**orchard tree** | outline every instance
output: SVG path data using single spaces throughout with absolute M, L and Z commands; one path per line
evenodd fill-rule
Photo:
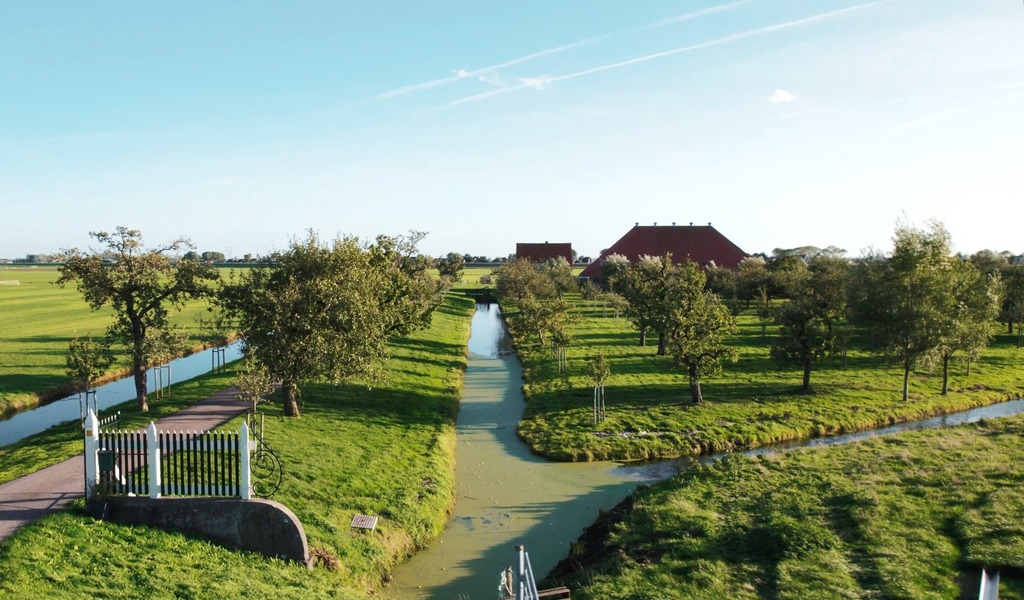
M 625 299 L 624 315 L 640 332 L 639 345 L 646 346 L 647 330 L 654 328 L 660 306 L 655 295 L 658 266 L 651 257 L 641 257 L 637 265 L 633 265 L 626 257 L 614 253 L 601 263 L 613 292 Z M 645 266 L 639 267 L 642 262 Z
M 576 278 L 572 272 L 572 267 L 564 257 L 560 256 L 548 260 L 539 265 L 539 269 L 543 275 L 550 279 L 555 289 L 556 293 L 561 299 L 566 293 L 580 289 Z
M 930 358 L 942 365 L 942 395 L 948 394 L 949 362 L 954 353 L 962 352 L 969 368 L 972 361 L 977 359 L 983 349 L 987 346 L 993 335 L 993 323 L 999 312 L 999 274 L 988 275 L 982 272 L 973 263 L 953 258 L 953 287 L 951 291 L 954 302 L 951 310 L 943 316 L 941 341 Z
M 565 329 L 570 321 L 570 304 L 560 296 L 557 284 L 552 271 L 539 268 L 536 264 L 524 259 L 514 259 L 495 269 L 493 273 L 497 278 L 496 290 L 499 300 L 516 308 L 517 312 L 509 316 L 515 327 L 524 329 L 536 335 L 543 346 L 549 336 L 567 342 L 568 338 Z
M 892 254 L 888 257 L 876 252 L 865 258 L 857 268 L 853 297 L 856 318 L 867 330 L 869 343 L 875 351 L 899 361 L 903 370 L 902 398 L 905 402 L 909 397 L 909 378 L 911 370 L 938 350 L 943 343 L 947 316 L 956 310 L 953 290 L 955 281 L 952 263 L 950 235 L 941 223 L 931 222 L 927 230 L 917 229 L 902 223 L 896 229 Z
M 803 368 L 802 393 L 811 393 L 810 379 L 813 365 L 830 351 L 833 346 L 832 319 L 839 317 L 845 305 L 845 299 L 838 294 L 845 291 L 845 287 L 838 286 L 832 258 L 814 258 L 809 268 L 799 275 L 793 274 L 787 279 L 784 292 L 787 300 L 772 311 L 774 320 L 779 326 L 778 335 L 773 343 L 770 354 L 780 365 L 797 364 Z
M 273 264 L 253 268 L 243 273 L 238 281 L 223 286 L 220 297 L 223 307 L 235 318 L 247 355 L 265 367 L 274 378 L 282 382 L 282 399 L 285 416 L 300 417 L 298 398 L 301 383 L 323 379 L 335 383 L 355 377 L 362 377 L 368 384 L 382 379 L 381 365 L 388 356 L 388 336 L 404 334 L 429 324 L 429 310 L 417 277 L 421 264 L 404 240 L 381 237 L 371 246 L 363 247 L 355 237 L 339 237 L 331 244 L 323 244 L 315 233 L 310 232 L 304 240 L 293 241 L 289 249 L 274 256 Z
M 71 340 L 66 358 L 67 374 L 77 384 L 83 387 L 85 391 L 89 391 L 98 381 L 114 362 L 115 358 L 110 341 L 104 338 L 94 341 L 90 336 L 84 340 L 77 337 Z
M 729 310 L 717 295 L 705 289 L 706 279 L 704 273 L 697 264 L 688 260 L 679 266 L 678 285 L 674 287 L 673 312 L 675 320 L 667 345 L 675 364 L 684 369 L 688 376 L 691 399 L 694 404 L 701 404 L 703 400 L 700 384 L 701 379 L 720 374 L 722 360 L 736 360 L 735 350 L 725 344 L 726 336 L 736 332 L 735 320 Z
M 1017 326 L 1017 344 L 1020 348 L 1024 339 L 1024 328 L 1019 327 L 1024 321 L 1024 265 L 1006 265 L 1002 271 L 1002 278 L 1003 286 L 1001 304 L 999 315 L 999 321 L 1006 324 L 1008 333 L 1013 334 L 1015 323 Z
M 169 308 L 179 308 L 188 300 L 207 296 L 212 292 L 208 284 L 220 278 L 218 271 L 210 265 L 191 259 L 174 260 L 173 256 L 183 249 L 194 247 L 186 238 L 179 238 L 161 247 L 148 249 L 144 247 L 141 232 L 121 226 L 113 232 L 91 232 L 91 236 L 104 247 L 103 251 L 84 254 L 75 249 L 67 251 L 57 284 L 63 287 L 69 283 L 75 283 L 88 304 L 95 310 L 108 306 L 113 308 L 115 321 L 108 329 L 108 336 L 128 346 L 139 410 L 148 412 L 147 369 L 151 361 L 147 342 L 160 332 L 168 329 Z
M 453 283 L 461 280 L 465 266 L 465 261 L 463 255 L 451 252 L 444 257 L 437 260 L 437 266 L 441 279 L 447 279 Z
M 388 335 L 404 336 L 429 326 L 433 312 L 443 299 L 443 295 L 455 281 L 448 279 L 439 279 L 430 275 L 429 270 L 435 266 L 435 259 L 418 253 L 417 248 L 420 241 L 426 236 L 425 232 L 411 231 L 408 236 L 378 236 L 373 244 L 366 247 L 371 266 L 380 271 L 386 281 L 381 294 L 377 295 L 381 313 L 385 318 Z

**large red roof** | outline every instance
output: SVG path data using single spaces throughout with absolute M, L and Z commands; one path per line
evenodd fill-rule
M 516 258 L 529 260 L 536 263 L 543 263 L 550 259 L 560 257 L 564 257 L 570 265 L 573 264 L 572 248 L 571 243 L 516 243 Z
M 610 254 L 621 254 L 634 263 L 643 255 L 660 256 L 670 252 L 675 262 L 681 262 L 687 258 L 703 266 L 713 261 L 717 266 L 735 268 L 742 259 L 746 257 L 746 253 L 710 225 L 704 226 L 685 225 L 681 226 L 635 226 L 581 273 L 582 276 L 600 279 L 604 277 L 601 264 Z

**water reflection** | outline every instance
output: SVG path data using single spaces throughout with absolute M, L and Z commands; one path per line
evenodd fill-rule
M 45 430 L 56 424 L 80 419 L 81 408 L 78 393 L 66 397 L 30 410 L 19 413 L 6 420 L 0 421 L 0 446 L 10 444 Z M 215 349 L 209 349 L 175 360 L 170 363 L 173 382 L 181 382 L 209 372 L 213 367 Z M 133 378 L 131 376 L 97 387 L 96 400 L 101 411 L 121 403 L 134 399 L 136 395 Z M 241 342 L 236 342 L 223 348 L 223 359 L 228 362 L 241 358 Z M 155 379 L 151 371 L 148 381 L 151 394 L 155 389 Z

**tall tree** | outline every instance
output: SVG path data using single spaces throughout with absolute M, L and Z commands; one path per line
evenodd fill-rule
M 382 378 L 381 364 L 388 356 L 388 336 L 404 334 L 428 324 L 429 315 L 415 274 L 420 272 L 420 263 L 402 240 L 382 237 L 369 247 L 364 247 L 353 237 L 336 238 L 332 244 L 323 244 L 315 233 L 310 232 L 304 240 L 294 241 L 288 250 L 277 254 L 272 265 L 255 267 L 243 273 L 238 281 L 223 286 L 220 297 L 223 307 L 237 319 L 237 328 L 243 339 L 247 355 L 254 358 L 282 383 L 282 400 L 286 416 L 299 417 L 300 411 L 297 400 L 301 384 L 313 380 L 339 381 L 362 376 L 369 384 Z
M 110 305 L 115 313 L 115 321 L 108 329 L 108 336 L 124 343 L 129 350 L 139 410 L 148 411 L 147 382 L 147 368 L 150 361 L 147 340 L 168 327 L 169 308 L 182 306 L 185 301 L 211 294 L 210 282 L 219 279 L 219 271 L 199 261 L 186 259 L 173 260 L 172 255 L 185 248 L 193 247 L 187 238 L 179 238 L 161 247 L 148 249 L 144 247 L 141 232 L 121 226 L 113 232 L 91 232 L 91 236 L 106 248 L 102 252 L 84 254 L 76 249 L 68 250 L 56 284 L 63 286 L 74 282 L 94 311 Z
M 736 323 L 728 309 L 717 295 L 705 289 L 706 279 L 704 273 L 697 264 L 688 260 L 679 266 L 678 285 L 674 287 L 673 312 L 676 321 L 668 340 L 668 349 L 675 363 L 688 373 L 691 401 L 696 404 L 701 404 L 703 400 L 700 384 L 702 378 L 710 377 L 720 373 L 722 359 L 735 360 L 736 352 L 724 343 L 726 336 L 736 332 Z
M 942 345 L 945 317 L 954 310 L 953 288 L 954 284 L 950 235 L 940 222 L 931 222 L 927 231 L 900 224 L 894 235 L 894 247 L 890 257 L 874 252 L 858 265 L 852 293 L 856 319 L 869 330 L 867 338 L 875 351 L 900 361 L 903 371 L 902 398 L 909 399 L 909 378 L 911 370 Z

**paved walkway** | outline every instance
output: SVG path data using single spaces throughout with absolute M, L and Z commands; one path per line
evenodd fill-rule
M 66 508 L 73 500 L 84 495 L 84 468 L 82 454 L 4 484 L 0 485 L 0 540 L 7 538 L 23 526 L 45 516 Z M 235 397 L 237 388 L 229 388 L 157 422 L 158 429 L 177 431 L 199 431 L 211 429 L 232 418 L 247 411 L 252 405 Z

